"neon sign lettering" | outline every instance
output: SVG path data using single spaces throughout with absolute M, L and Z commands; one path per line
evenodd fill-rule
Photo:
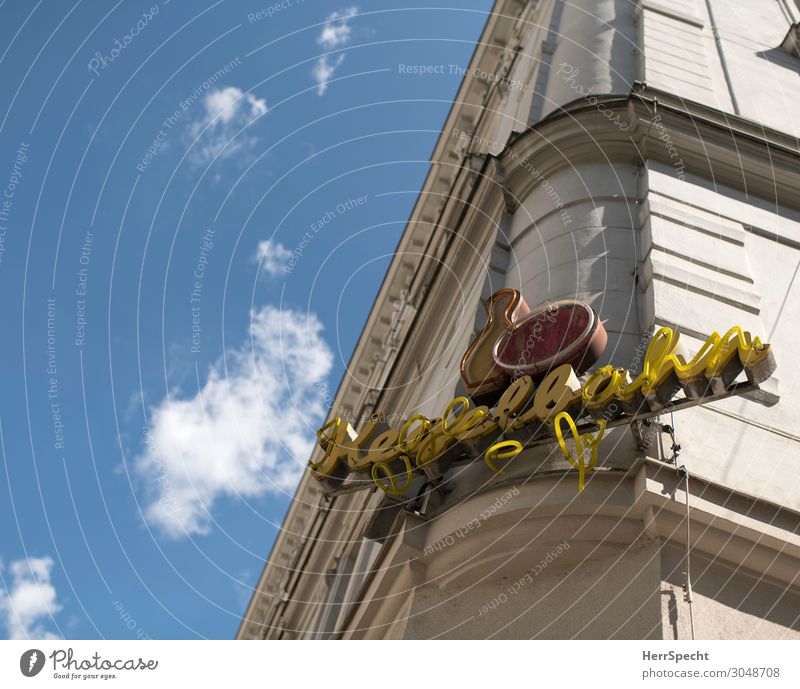
M 634 377 L 627 369 L 601 366 L 582 385 L 571 365 L 563 364 L 550 371 L 537 385 L 530 375 L 521 376 L 508 385 L 492 409 L 483 404 L 472 408 L 467 397 L 457 397 L 446 406 L 440 418 L 430 419 L 415 413 L 401 428 L 381 430 L 377 418 L 370 418 L 359 432 L 337 416 L 317 431 L 318 441 L 325 453 L 317 462 L 308 462 L 314 476 L 333 492 L 352 474 L 370 478 L 363 487 L 374 484 L 389 495 L 401 495 L 411 487 L 415 471 L 435 476 L 444 470 L 436 465 L 455 447 L 470 457 L 469 447 L 487 438 L 531 428 L 532 437 L 546 435 L 558 443 L 566 459 L 579 471 L 578 491 L 583 490 L 586 475 L 594 469 L 597 461 L 597 447 L 610 420 L 621 416 L 633 423 L 639 414 L 661 410 L 682 389 L 687 398 L 708 400 L 729 393 L 742 371 L 753 385 L 769 379 L 776 367 L 771 347 L 736 326 L 721 336 L 715 331 L 688 362 L 676 349 L 680 335 L 666 326 L 657 331 L 648 345 L 641 372 Z M 490 470 L 502 472 L 495 463 L 499 459 L 512 459 L 525 448 L 519 440 L 501 439 L 482 453 Z M 580 434 L 574 420 L 589 416 L 598 430 L 596 434 Z M 576 444 L 577 456 L 572 455 L 565 440 L 564 423 Z M 586 464 L 584 451 L 588 449 L 591 460 Z

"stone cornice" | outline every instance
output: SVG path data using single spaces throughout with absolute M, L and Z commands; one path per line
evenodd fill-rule
M 719 185 L 725 185 L 791 209 L 800 209 L 800 146 L 797 139 L 748 120 L 730 115 L 645 87 L 628 96 L 595 96 L 592 104 L 582 97 L 516 137 L 499 157 L 502 161 L 506 191 L 514 197 L 524 198 L 537 183 L 537 179 L 524 165 L 533 164 L 545 178 L 559 169 L 584 161 L 605 161 L 609 162 L 655 160 L 674 166 L 680 163 L 682 174 L 698 176 Z M 617 121 L 627 125 L 624 129 L 609 120 L 609 116 L 618 117 Z

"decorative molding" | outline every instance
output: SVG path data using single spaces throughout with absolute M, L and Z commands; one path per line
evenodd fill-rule
M 795 138 L 743 118 L 732 116 L 642 85 L 633 96 L 596 96 L 604 111 L 582 99 L 574 101 L 514 138 L 499 158 L 503 164 L 507 189 L 515 197 L 524 198 L 539 181 L 524 165 L 532 161 L 545 178 L 559 169 L 587 161 L 625 161 L 656 160 L 670 165 L 675 162 L 663 140 L 666 135 L 680 155 L 685 173 L 714 180 L 715 184 L 740 188 L 746 183 L 749 194 L 800 211 L 800 152 Z M 629 126 L 623 129 L 613 124 L 603 112 L 616 114 Z M 697 140 L 703 140 L 703 147 L 697 146 Z

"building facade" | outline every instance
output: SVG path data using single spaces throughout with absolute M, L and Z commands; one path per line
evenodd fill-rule
M 597 466 L 579 493 L 577 473 L 554 439 L 529 445 L 498 473 L 481 458 L 456 462 L 422 487 L 397 498 L 376 487 L 335 493 L 306 471 L 238 631 L 239 639 L 356 638 L 631 638 L 635 639 L 800 638 L 800 378 L 791 364 L 792 343 L 800 324 L 800 8 L 794 0 L 498 0 L 489 17 L 431 159 L 431 168 L 330 411 L 359 431 L 375 413 L 394 427 L 418 413 L 434 420 L 464 388 L 459 369 L 462 355 L 486 323 L 485 301 L 500 289 L 517 289 L 530 307 L 572 298 L 591 305 L 609 335 L 604 354 L 582 381 L 606 363 L 639 371 L 654 332 L 665 326 L 679 332 L 688 352 L 697 351 L 710 333 L 738 325 L 770 344 L 778 365 L 772 377 L 735 395 L 609 427 L 599 444 Z M 327 451 L 319 445 L 310 461 L 317 464 Z

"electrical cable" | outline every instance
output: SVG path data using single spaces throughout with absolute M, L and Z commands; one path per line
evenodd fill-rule
M 671 461 L 675 464 L 678 475 L 684 478 L 685 486 L 685 506 L 686 528 L 686 570 L 685 572 L 686 580 L 683 586 L 684 594 L 684 599 L 688 606 L 690 625 L 691 640 L 695 640 L 695 628 L 693 610 L 693 595 L 691 579 L 691 568 L 690 564 L 691 550 L 691 542 L 689 490 L 689 471 L 685 464 L 678 465 L 678 460 L 681 450 L 681 446 L 676 442 L 675 437 L 674 414 L 671 412 L 671 426 L 663 426 L 663 430 L 671 436 L 672 440 L 672 444 L 673 456 Z

